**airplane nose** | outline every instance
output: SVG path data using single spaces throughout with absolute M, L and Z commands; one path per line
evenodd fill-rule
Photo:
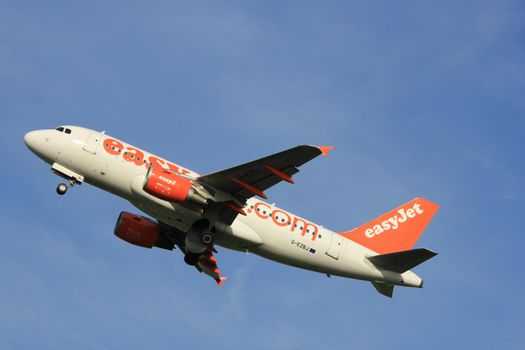
M 29 150 L 42 159 L 46 161 L 52 156 L 52 150 L 49 143 L 49 134 L 48 130 L 36 130 L 26 133 L 24 136 L 24 141 Z
M 27 147 L 32 150 L 34 149 L 36 136 L 36 131 L 32 131 L 27 133 L 26 133 L 24 137 L 24 141 Z

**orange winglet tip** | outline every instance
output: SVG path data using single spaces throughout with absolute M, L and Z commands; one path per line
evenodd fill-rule
M 321 152 L 323 155 L 323 156 L 327 157 L 330 151 L 334 149 L 334 146 L 319 146 L 318 148 Z
M 224 276 L 222 277 L 221 277 L 217 279 L 216 280 L 218 286 L 221 287 L 223 283 L 227 278 L 228 277 Z
M 263 165 L 264 168 L 272 173 L 276 176 L 287 182 L 291 184 L 294 184 L 294 180 L 289 175 L 278 169 L 272 167 L 268 165 Z
M 265 199 L 267 199 L 267 197 L 262 190 L 256 187 L 241 180 L 234 177 L 229 177 L 230 180 L 236 183 L 250 192 L 261 197 Z

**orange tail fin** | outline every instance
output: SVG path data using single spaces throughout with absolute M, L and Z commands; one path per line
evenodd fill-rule
M 378 253 L 383 254 L 407 250 L 412 248 L 439 208 L 438 205 L 422 198 L 417 198 L 359 227 L 349 231 L 340 233 L 341 235 Z

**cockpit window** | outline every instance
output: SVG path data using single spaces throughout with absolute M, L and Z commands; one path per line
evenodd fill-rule
M 68 128 L 60 127 L 56 127 L 58 128 L 54 129 L 60 132 L 65 132 L 67 134 L 71 134 L 72 130 Z

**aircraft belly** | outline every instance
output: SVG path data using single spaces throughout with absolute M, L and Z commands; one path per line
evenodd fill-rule
M 227 248 L 242 251 L 251 251 L 253 248 L 262 244 L 262 239 L 251 227 L 240 220 L 235 220 L 232 225 L 228 225 L 218 222 L 214 223 L 217 230 L 216 235 L 216 243 Z
M 197 215 L 191 211 L 186 212 L 184 208 L 176 208 L 176 206 L 169 208 L 152 203 L 138 200 L 134 200 L 129 202 L 142 211 L 160 221 L 174 228 L 184 232 L 188 231 L 193 222 L 198 219 Z
M 217 244 L 233 250 L 250 251 L 265 258 L 285 264 L 317 272 L 346 277 L 371 280 L 385 278 L 384 274 L 372 266 L 368 266 L 365 256 L 375 252 L 364 252 L 362 247 L 332 231 L 319 227 L 319 233 L 315 241 L 308 235 L 303 236 L 300 232 L 290 231 L 289 226 L 281 227 L 274 225 L 269 221 L 262 221 L 254 217 L 239 217 L 230 228 L 220 229 L 217 235 Z M 92 155 L 85 152 L 76 155 L 84 160 L 80 162 L 71 161 L 70 167 L 84 176 L 86 182 L 119 196 L 130 201 L 135 207 L 162 222 L 184 232 L 188 230 L 193 222 L 199 218 L 201 214 L 177 204 L 161 200 L 145 192 L 142 188 L 145 172 L 135 168 L 131 164 L 99 155 Z M 74 160 L 75 156 L 69 155 Z
M 160 221 L 183 231 L 187 231 L 193 222 L 197 219 L 200 214 L 175 203 L 170 203 L 150 195 L 142 190 L 142 186 L 144 181 L 145 169 L 139 168 L 128 162 L 105 155 L 100 154 L 94 155 L 84 151 L 80 151 L 76 156 L 70 155 L 73 160 L 70 166 L 76 171 L 85 176 L 85 182 L 109 192 L 127 200 L 137 208 Z M 81 157 L 81 161 L 74 161 L 77 157 Z
M 370 274 L 367 267 L 363 261 L 356 260 L 356 257 L 363 255 L 353 255 L 351 247 L 346 248 L 343 246 L 337 260 L 328 254 L 333 237 L 338 234 L 321 227 L 319 231 L 321 237 L 314 241 L 298 233 L 291 232 L 287 227 L 276 227 L 273 225 L 250 220 L 249 222 L 257 233 L 261 238 L 263 243 L 259 246 L 249 250 L 265 258 L 285 264 L 309 270 L 328 274 L 354 278 L 367 279 Z

